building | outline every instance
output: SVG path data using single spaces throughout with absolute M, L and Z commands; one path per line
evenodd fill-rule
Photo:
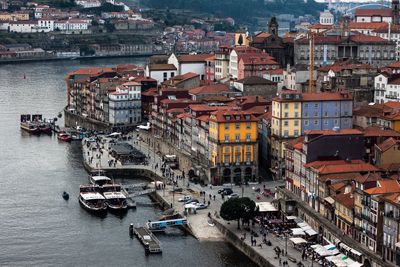
M 162 82 L 162 86 L 164 87 L 182 89 L 187 90 L 201 86 L 200 85 L 200 75 L 198 74 L 189 72 L 181 75 L 177 75 L 170 78 L 169 80 Z
M 299 92 L 303 92 L 307 91 L 308 87 L 308 81 L 310 77 L 310 73 L 309 66 L 305 64 L 298 64 L 294 66 L 292 66 L 288 65 L 286 69 L 283 69 L 282 79 L 279 85 L 279 89 L 284 89 L 291 90 Z M 314 70 L 314 77 L 316 77 L 318 72 L 317 70 Z
M 352 116 L 353 100 L 351 95 L 347 93 L 299 93 L 288 90 L 280 92 L 278 97 L 273 98 L 272 103 L 271 140 L 272 169 L 281 179 L 282 175 L 282 160 L 284 157 L 284 143 L 289 140 L 300 136 L 309 130 L 326 130 L 351 129 L 353 125 L 352 120 Z
M 236 47 L 230 52 L 229 61 L 229 78 L 233 79 L 238 79 L 239 73 L 239 63 L 242 56 L 259 58 L 257 59 L 260 60 L 273 60 L 273 58 L 268 54 L 264 52 L 259 49 L 252 47 L 247 47 L 239 46 L 241 47 Z M 243 66 L 242 69 L 243 71 Z
M 218 50 L 215 53 L 215 79 L 218 81 L 225 79 L 229 76 L 229 63 L 230 53 L 232 50 L 232 48 L 225 46 L 220 46 Z
M 393 17 L 392 9 L 390 8 L 373 9 L 369 9 L 358 8 L 355 12 L 355 21 L 358 22 L 370 22 L 368 23 L 375 22 L 388 22 L 392 23 L 392 15 Z
M 386 261 L 398 266 L 400 265 L 400 252 L 398 247 L 399 243 L 400 216 L 400 193 L 393 193 L 395 194 L 390 194 L 383 197 L 384 205 L 383 230 L 383 256 Z
M 29 20 L 29 13 L 25 11 L 16 11 L 11 13 L 9 12 L 0 12 L 0 21 L 24 21 Z
M 332 197 L 335 201 L 335 223 L 337 227 L 341 230 L 343 234 L 350 236 L 352 236 L 352 230 L 354 223 L 354 197 L 351 191 L 346 193 L 341 193 L 334 196 Z
M 242 92 L 244 96 L 263 96 L 270 100 L 277 95 L 277 83 L 257 76 L 250 76 L 252 77 L 247 77 L 234 82 L 233 85 L 237 90 Z
M 82 6 L 84 8 L 92 8 L 99 7 L 101 6 L 101 2 L 98 0 L 75 0 L 75 3 L 78 5 Z
M 154 79 L 157 80 L 158 84 L 160 84 L 172 78 L 178 74 L 178 71 L 175 65 L 171 64 L 150 64 L 146 66 L 146 76 Z
M 214 184 L 232 183 L 239 184 L 243 184 L 249 181 L 255 181 L 258 176 L 258 148 L 257 119 L 251 114 L 244 111 L 216 111 L 211 114 L 209 122 L 210 154 L 211 167 L 210 172 L 211 182 Z
M 213 96 L 223 96 L 230 97 L 239 96 L 242 94 L 239 92 L 234 92 L 236 91 L 230 89 L 228 85 L 224 84 L 212 84 L 194 88 L 189 90 L 189 95 L 193 98 L 191 99 L 197 101 L 201 101 L 205 98 Z
M 279 65 L 272 57 L 265 53 L 257 54 L 242 55 L 239 60 L 238 65 L 238 70 L 237 79 L 243 79 L 247 77 L 257 76 L 260 77 L 268 73 L 269 70 L 278 69 Z
M 382 73 L 375 77 L 374 82 L 375 95 L 374 100 L 375 103 L 385 103 L 389 101 L 394 101 L 399 102 L 400 100 L 400 74 L 389 74 L 385 72 Z
M 116 91 L 109 94 L 109 123 L 114 127 L 123 128 L 139 124 L 141 121 L 141 116 L 142 112 L 141 107 L 141 84 L 134 81 L 130 81 L 116 87 Z
M 215 74 L 215 55 L 213 55 L 206 59 L 205 79 L 205 82 L 210 83 L 212 83 L 216 81 Z
M 396 164 L 400 163 L 400 141 L 395 139 L 391 137 L 379 144 L 375 144 L 375 165 L 378 166 L 387 166 L 391 164 Z
M 176 68 L 178 72 L 178 74 L 182 74 L 190 72 L 196 73 L 200 75 L 200 80 L 205 80 L 206 68 L 206 63 L 208 58 L 210 58 L 211 54 L 206 54 L 184 55 L 180 55 L 178 56 L 174 54 L 170 54 L 172 55 L 168 58 L 168 64 L 173 64 Z
M 329 31 L 329 30 L 320 35 L 314 36 L 314 61 L 316 66 L 333 64 L 336 61 L 342 59 L 352 59 L 357 60 L 362 63 L 379 66 L 384 66 L 393 62 L 396 54 L 396 46 L 395 42 L 386 40 L 378 36 L 372 36 L 354 32 L 351 32 L 349 28 L 343 25 L 341 32 Z M 299 39 L 295 40 L 294 46 L 295 56 L 294 58 L 295 64 L 309 64 L 310 46 L 310 40 L 307 36 Z
M 59 30 L 63 32 L 75 32 L 77 33 L 82 31 L 86 31 L 90 28 L 89 27 L 91 24 L 90 20 L 76 19 L 70 19 L 66 20 L 60 20 L 55 22 L 54 25 L 54 29 Z
M 322 25 L 333 25 L 334 23 L 334 16 L 329 10 L 325 10 L 322 12 L 320 12 L 320 22 L 318 22 Z

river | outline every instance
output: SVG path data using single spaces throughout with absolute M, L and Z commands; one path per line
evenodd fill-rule
M 186 236 L 178 230 L 166 235 L 158 235 L 163 247 L 163 254 L 145 256 L 144 249 L 138 241 L 129 237 L 128 230 L 130 223 L 142 223 L 149 219 L 155 219 L 161 214 L 157 207 L 140 206 L 122 218 L 110 214 L 104 219 L 92 216 L 80 207 L 77 200 L 80 184 L 87 182 L 87 174 L 83 168 L 80 143 L 59 143 L 54 136 L 30 136 L 20 131 L 19 124 L 19 115 L 23 113 L 41 113 L 47 118 L 54 117 L 62 110 L 66 102 L 66 89 L 64 77 L 67 72 L 86 66 L 111 66 L 124 63 L 145 64 L 145 58 L 117 58 L 80 61 L 74 60 L 29 63 L 9 65 L 0 65 L 0 190 L 1 194 L 0 209 L 0 266 L 255 266 L 249 259 L 225 242 L 200 242 L 190 236 Z M 70 200 L 65 202 L 61 196 L 63 191 L 70 192 Z M 151 203 L 148 197 L 143 197 L 138 201 Z

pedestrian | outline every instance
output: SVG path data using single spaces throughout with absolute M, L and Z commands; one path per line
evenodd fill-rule
M 279 266 L 283 265 L 282 264 L 282 261 L 280 257 L 279 259 Z
M 215 202 L 216 197 L 217 196 L 213 195 L 213 199 Z
M 212 199 L 212 195 L 210 193 L 209 195 L 209 199 L 211 200 Z
M 208 201 L 208 205 L 209 207 L 211 202 L 209 201 Z

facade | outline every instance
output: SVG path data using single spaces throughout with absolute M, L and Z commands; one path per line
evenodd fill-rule
M 200 75 L 200 80 L 205 80 L 206 68 L 206 62 L 209 57 L 210 59 L 211 54 L 204 54 L 186 55 L 182 55 L 178 56 L 174 54 L 170 54 L 172 55 L 168 58 L 168 64 L 171 64 L 175 66 L 178 72 L 178 74 L 182 74 L 190 72 L 192 72 Z
M 146 76 L 151 78 L 157 80 L 158 84 L 160 84 L 172 78 L 178 74 L 177 68 L 172 64 L 151 64 L 146 66 Z
M 277 83 L 257 76 L 251 76 L 234 82 L 233 85 L 237 90 L 242 92 L 244 96 L 263 96 L 270 100 L 277 95 Z
M 234 183 L 239 184 L 243 184 L 248 181 L 254 181 L 258 175 L 258 147 L 257 124 L 257 119 L 251 114 L 241 111 L 216 111 L 211 114 L 209 124 L 210 152 L 211 169 L 210 170 L 213 184 Z
M 323 25 L 333 25 L 334 23 L 334 17 L 332 13 L 328 10 L 324 10 L 323 12 L 320 12 L 320 24 Z
M 239 71 L 239 63 L 241 56 L 245 55 L 249 56 L 262 54 L 264 58 L 269 56 L 267 54 L 263 52 L 259 49 L 251 47 L 239 46 L 233 49 L 230 53 L 229 58 L 229 78 L 232 79 L 238 79 Z
M 399 102 L 400 100 L 400 74 L 392 74 L 382 73 L 375 77 L 374 85 L 375 91 L 374 102 L 377 103 L 385 103 L 389 101 L 394 101 Z
M 215 53 L 215 79 L 218 81 L 225 79 L 229 76 L 229 63 L 230 53 L 232 49 L 232 48 L 225 46 L 221 46 Z
M 269 72 L 269 70 L 278 69 L 280 65 L 276 61 L 267 54 L 263 53 L 262 54 L 244 55 L 241 56 L 238 65 L 237 79 L 240 80 L 249 77 L 256 76 L 261 77 Z
M 354 197 L 351 191 L 347 193 L 341 193 L 332 197 L 335 201 L 335 223 L 337 227 L 341 230 L 343 234 L 350 236 L 352 236 L 352 227 L 354 224 Z
M 399 223 L 400 215 L 400 193 L 394 193 L 383 197 L 384 205 L 383 230 L 383 256 L 385 260 L 397 266 L 400 266 L 400 252 L 398 247 L 399 245 L 399 237 L 400 221 Z
M 215 56 L 212 56 L 208 58 L 207 57 L 206 62 L 205 77 L 205 81 L 208 83 L 214 83 L 212 82 L 216 81 L 215 74 Z
M 54 24 L 54 29 L 67 32 L 81 31 L 85 31 L 89 29 L 90 22 L 86 21 L 88 20 L 74 19 L 68 19 L 70 20 L 56 21 Z
M 396 164 L 400 163 L 400 141 L 393 138 L 388 138 L 383 142 L 379 144 L 375 144 L 375 162 L 376 166 L 387 166 L 391 164 Z
M 27 12 L 11 12 L 13 13 L 5 12 L 0 12 L 0 21 L 24 21 L 29 20 L 29 13 Z
M 98 0 L 75 0 L 75 3 L 78 5 L 82 6 L 84 8 L 92 8 L 99 7 L 101 6 L 101 2 Z
M 392 18 L 393 14 L 391 8 L 373 9 L 364 9 L 360 8 L 355 10 L 355 21 L 358 22 L 388 22 L 392 23 Z

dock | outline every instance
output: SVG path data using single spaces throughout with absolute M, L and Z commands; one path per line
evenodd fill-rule
M 144 227 L 134 227 L 134 233 L 135 235 L 143 245 L 145 249 L 146 254 L 150 254 L 149 253 L 153 254 L 158 253 L 162 253 L 161 245 L 160 242 L 151 231 Z

